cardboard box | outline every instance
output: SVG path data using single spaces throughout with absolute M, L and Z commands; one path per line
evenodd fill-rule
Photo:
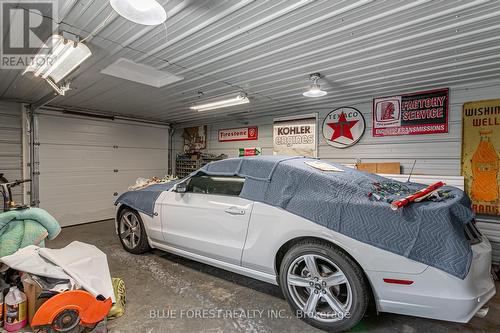
M 388 174 L 399 174 L 401 173 L 400 168 L 400 163 L 398 162 L 387 162 L 385 163 L 360 163 L 356 164 L 357 169 L 362 171 L 371 172 L 369 173 Z
M 42 288 L 34 281 L 30 278 L 28 274 L 24 274 L 22 280 L 24 292 L 27 298 L 28 310 L 28 324 L 30 324 L 36 312 L 40 307 L 47 299 L 38 299 L 38 298 L 42 291 Z

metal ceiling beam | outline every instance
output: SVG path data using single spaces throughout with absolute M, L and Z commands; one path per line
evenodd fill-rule
M 202 52 L 231 39 L 279 18 L 304 6 L 308 4 L 308 1 L 300 1 L 269 15 L 261 19 L 253 21 L 249 25 L 236 29 L 230 33 L 216 40 L 201 46 L 191 51 L 186 52 L 179 56 L 170 60 L 171 62 L 176 63 L 194 55 L 199 54 Z M 304 25 L 300 25 L 292 29 L 272 35 L 270 38 L 266 38 L 259 41 L 259 45 L 281 37 L 294 31 L 298 31 L 303 28 L 337 15 L 341 13 L 363 5 L 375 0 L 363 0 L 354 4 L 315 19 L 311 20 Z M 195 66 L 180 72 L 181 73 L 194 70 L 203 66 L 203 62 Z M 232 52 L 229 52 L 223 56 L 225 58 L 230 56 Z M 169 65 L 165 65 L 158 67 L 161 69 L 166 67 Z M 247 45 L 244 49 L 247 49 L 252 46 Z M 241 52 L 242 48 L 238 50 Z
M 287 57 L 276 62 L 271 63 L 258 67 L 258 71 L 266 68 L 270 69 L 268 77 L 275 76 L 284 72 L 296 70 L 295 66 L 282 72 L 276 72 L 276 66 L 295 60 L 306 59 L 314 59 L 317 54 L 327 54 L 330 50 L 346 46 L 358 41 L 362 41 L 407 27 L 430 20 L 455 13 L 480 3 L 484 3 L 484 0 L 479 0 L 462 6 L 458 6 L 430 15 L 423 17 L 384 29 L 378 30 L 368 34 L 353 38 L 343 42 L 333 44 L 319 48 L 315 48 L 314 50 L 291 57 Z M 425 36 L 448 29 L 455 29 L 456 27 L 463 26 L 469 23 L 481 21 L 488 18 L 499 16 L 500 12 L 491 12 L 485 15 L 475 18 L 436 28 L 431 30 L 427 30 L 417 34 L 396 39 L 390 41 L 340 55 L 339 57 L 345 58 L 357 53 L 367 53 L 372 50 L 384 48 L 388 46 Z M 230 65 L 214 71 L 207 73 L 206 76 L 214 75 L 218 73 L 250 62 L 271 54 L 262 55 L 236 63 Z M 363 23 L 371 22 L 373 17 L 377 20 L 386 19 L 389 15 L 393 15 L 400 12 L 400 8 L 406 9 L 403 6 L 388 13 L 372 16 Z M 256 69 L 253 68 L 234 75 L 222 77 L 222 80 L 229 81 L 236 76 L 249 74 Z M 304 62 L 303 67 L 310 67 L 325 62 L 325 60 L 317 61 L 311 61 L 309 60 Z M 191 83 L 198 79 L 193 77 L 193 79 L 172 84 L 171 86 L 177 86 Z M 209 83 L 199 86 L 193 87 L 194 90 L 203 90 Z M 344 27 L 332 30 L 335 33 L 346 31 Z M 291 47 L 286 47 L 272 52 L 272 54 L 286 50 Z M 359 21 L 351 25 L 359 25 L 363 21 Z M 336 60 L 332 56 L 328 61 Z M 301 45 L 303 41 L 296 43 Z M 324 34 L 329 36 L 330 33 Z M 293 47 L 299 46 L 295 44 Z
M 439 78 L 416 81 L 412 79 L 408 79 L 409 83 L 405 83 L 398 81 L 390 85 L 383 83 L 373 86 L 369 89 L 365 88 L 356 93 L 342 94 L 330 94 L 316 101 L 309 101 L 300 96 L 292 99 L 288 98 L 285 102 L 273 106 L 271 105 L 264 107 L 254 107 L 253 109 L 259 111 L 251 111 L 245 114 L 241 112 L 234 113 L 221 111 L 220 113 L 210 115 L 206 114 L 192 114 L 188 117 L 179 117 L 173 116 L 169 117 L 172 123 L 183 123 L 190 122 L 203 123 L 206 119 L 215 118 L 228 120 L 243 116 L 255 118 L 265 116 L 270 114 L 275 115 L 281 114 L 279 110 L 283 110 L 284 114 L 295 112 L 303 112 L 304 108 L 321 106 L 326 107 L 331 107 L 348 102 L 352 102 L 374 98 L 373 90 L 382 95 L 398 94 L 414 90 L 445 85 L 447 87 L 456 85 L 462 82 L 470 82 L 479 79 L 498 79 L 500 76 L 500 71 L 494 72 L 487 70 L 457 75 L 453 74 L 446 76 L 440 76 Z M 434 76 L 430 74 L 426 76 Z
M 243 0 L 239 1 L 234 5 L 200 24 L 188 30 L 177 37 L 167 41 L 166 43 L 159 46 L 149 51 L 145 54 L 137 59 L 136 58 L 136 62 L 140 62 L 148 57 L 153 55 L 183 39 L 201 30 L 223 18 L 235 12 L 245 6 L 255 1 L 256 0 Z
M 324 63 L 338 63 L 338 60 L 346 58 L 348 59 L 358 54 L 364 54 L 377 49 L 383 49 L 390 45 L 395 45 L 410 39 L 414 39 L 418 37 L 424 37 L 444 28 L 439 28 L 435 31 L 423 32 L 418 36 L 406 37 L 354 51 L 345 53 L 313 62 L 309 62 L 303 65 L 297 66 L 285 66 L 287 69 L 280 71 L 276 69 L 278 62 L 270 65 L 274 70 L 265 75 L 254 78 L 249 78 L 244 81 L 245 84 L 259 80 L 276 77 L 289 72 L 296 71 L 300 68 L 306 69 L 315 66 L 322 72 L 326 72 L 330 69 L 337 67 L 337 65 L 325 68 L 320 66 Z M 498 29 L 500 25 L 493 25 L 479 31 L 468 31 L 465 33 L 458 33 L 454 36 L 424 43 L 419 43 L 411 46 L 385 53 L 377 54 L 374 51 L 374 56 L 363 57 L 362 60 L 380 58 L 384 58 L 391 54 L 401 53 L 413 49 L 417 49 L 423 46 L 442 43 L 447 40 L 452 40 L 467 36 L 479 34 L 488 31 Z M 494 12 L 479 17 L 462 22 L 450 28 L 448 25 L 446 29 L 452 29 L 462 24 L 479 22 L 484 19 L 496 17 L 500 16 L 500 12 Z M 193 87 L 193 90 L 202 90 L 206 94 L 216 93 L 222 89 L 218 88 L 210 90 L 203 89 L 207 86 L 209 86 L 213 83 L 208 83 L 200 86 Z M 244 72 L 238 73 L 237 76 L 250 75 L 255 69 Z M 179 94 L 169 94 L 169 103 Z M 225 77 L 224 80 L 229 80 L 234 79 L 236 75 Z M 268 65 L 257 68 L 260 70 Z M 287 76 L 286 79 L 292 79 L 293 77 Z M 461 45 L 455 48 L 460 49 Z M 347 64 L 342 62 L 342 65 Z
M 465 48 L 477 44 L 491 42 L 499 39 L 500 35 L 496 35 L 490 38 L 482 39 L 474 38 L 472 42 L 466 43 L 456 43 L 454 46 L 446 48 L 436 48 L 432 49 L 432 46 L 464 38 L 483 34 L 500 28 L 500 25 L 493 25 L 483 29 L 461 32 L 452 36 L 444 38 L 432 40 L 428 42 L 420 43 L 403 48 L 382 53 L 373 52 L 373 55 L 360 58 L 352 57 L 356 54 L 365 53 L 363 50 L 345 55 L 330 57 L 323 61 L 336 64 L 335 65 L 326 67 L 319 67 L 320 71 L 326 73 L 335 71 L 335 78 L 352 72 L 365 71 L 370 68 L 397 63 L 404 61 L 419 58 L 428 55 L 437 54 L 433 59 L 437 62 L 449 58 L 436 56 L 441 52 L 457 50 Z M 285 76 L 281 75 L 290 71 L 290 69 L 281 72 L 277 71 L 273 72 L 269 79 L 273 77 L 280 77 L 280 80 L 267 80 L 261 76 L 253 79 L 251 76 L 244 81 L 245 84 L 257 81 L 263 81 L 263 83 L 252 86 L 252 92 L 265 93 L 270 89 L 258 89 L 263 86 L 278 89 L 287 85 L 280 85 L 279 82 L 284 81 L 297 80 L 297 84 L 303 76 L 305 78 L 304 73 Z M 189 103 L 185 98 L 174 100 L 172 94 L 168 94 L 168 106 L 172 106 L 176 104 Z M 475 51 L 461 54 L 457 54 L 457 58 L 466 55 L 470 55 L 483 52 L 483 48 Z M 386 59 L 392 56 L 394 60 L 382 62 L 370 62 L 371 60 L 382 59 Z M 341 67 L 352 66 L 348 71 L 338 72 L 337 68 Z M 422 52 L 420 49 L 424 47 L 429 47 L 433 50 L 430 52 Z M 401 53 L 409 53 L 412 55 L 406 57 L 396 56 Z M 412 66 L 422 65 L 427 62 L 412 62 Z M 221 90 L 221 88 L 216 88 L 205 92 L 211 93 L 216 92 Z M 339 62 L 339 60 L 345 57 L 356 60 L 345 61 Z M 364 67 L 359 65 L 363 63 L 370 63 L 370 65 Z M 374 74 L 379 74 L 384 71 L 368 72 Z M 296 72 L 297 66 L 293 66 L 291 70 Z M 173 109 L 171 113 L 176 113 L 177 109 Z M 161 108 L 163 104 L 155 104 Z

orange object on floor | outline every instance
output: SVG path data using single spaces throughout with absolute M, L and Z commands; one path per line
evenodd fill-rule
M 107 315 L 112 305 L 111 298 L 100 301 L 88 292 L 81 290 L 75 290 L 73 291 L 67 291 L 52 297 L 44 303 L 35 314 L 32 320 L 31 325 L 34 330 L 39 329 L 43 327 L 50 328 L 57 332 L 69 331 L 79 325 L 85 327 L 92 327 L 104 319 Z

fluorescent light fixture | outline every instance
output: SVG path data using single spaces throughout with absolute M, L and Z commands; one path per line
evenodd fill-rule
M 90 49 L 84 44 L 65 39 L 63 36 L 57 35 L 52 35 L 47 41 L 26 69 L 23 74 L 31 72 L 36 76 L 51 81 L 56 84 L 77 68 L 83 62 L 92 55 Z
M 159 70 L 151 66 L 135 63 L 134 61 L 123 58 L 120 58 L 101 71 L 102 74 L 108 75 L 127 80 L 159 88 L 184 79 L 183 77 L 174 75 L 174 74 L 164 71 Z
M 110 3 L 113 9 L 121 16 L 135 23 L 145 25 L 158 25 L 163 23 L 166 21 L 167 15 L 165 10 L 160 3 L 155 0 L 110 0 Z
M 309 89 L 303 93 L 303 96 L 308 97 L 314 98 L 315 97 L 321 97 L 327 95 L 327 91 L 321 90 L 320 85 L 316 82 L 320 79 L 320 74 L 318 73 L 312 73 L 314 74 L 310 74 L 310 81 L 312 81 L 312 84 L 311 84 Z
M 248 98 L 244 93 L 240 93 L 235 97 L 207 103 L 193 106 L 189 108 L 191 109 L 200 112 L 216 109 L 228 107 L 232 106 L 245 104 L 249 103 L 249 99 Z

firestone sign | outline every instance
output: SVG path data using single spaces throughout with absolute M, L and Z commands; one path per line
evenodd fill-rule
M 235 141 L 239 141 L 258 140 L 258 127 L 254 126 L 252 127 L 247 127 L 228 129 L 222 129 L 218 131 L 218 141 L 221 142 Z
M 330 112 L 326 117 L 323 123 L 323 134 L 324 138 L 328 144 L 336 148 L 347 148 L 357 143 L 363 135 L 366 127 L 365 120 L 361 112 L 355 108 L 349 107 L 341 107 Z

